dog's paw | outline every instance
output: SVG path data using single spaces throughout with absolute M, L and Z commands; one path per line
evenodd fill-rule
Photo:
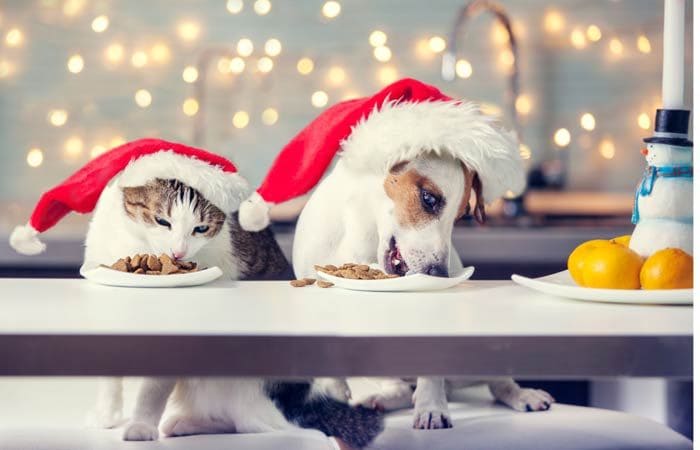
M 398 387 L 395 389 L 384 391 L 380 393 L 371 395 L 361 400 L 358 404 L 368 408 L 380 411 L 391 411 L 410 407 L 412 403 L 412 390 L 408 384 L 406 388 Z
M 121 409 L 111 408 L 104 408 L 98 407 L 87 414 L 85 421 L 86 426 L 92 428 L 107 428 L 105 429 L 115 428 L 123 424 L 124 420 Z
M 452 428 L 452 422 L 449 414 L 446 410 L 442 410 L 434 409 L 436 410 L 422 411 L 416 411 L 414 414 L 414 418 L 413 429 L 435 429 Z
M 123 440 L 128 441 L 153 441 L 158 439 L 159 434 L 158 430 L 155 426 L 142 422 L 131 422 L 125 426 L 123 436 Z
M 363 406 L 363 407 L 379 411 L 384 412 L 392 409 L 387 406 L 386 398 L 380 394 L 375 394 L 367 397 L 357 402 L 353 402 L 353 406 Z
M 524 412 L 541 411 L 548 410 L 555 401 L 551 395 L 545 391 L 537 389 L 520 388 L 500 399 L 501 401 L 515 410 Z
M 314 385 L 315 389 L 319 391 L 323 395 L 344 403 L 347 403 L 351 397 L 351 390 L 345 379 L 323 378 L 319 378 L 315 380 Z

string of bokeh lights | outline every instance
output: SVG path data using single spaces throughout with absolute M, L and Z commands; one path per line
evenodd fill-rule
M 606 56 L 612 61 L 619 61 L 635 47 L 638 54 L 647 55 L 653 52 L 651 40 L 644 33 L 638 33 L 632 43 L 613 33 L 605 33 L 597 24 L 569 25 L 563 13 L 554 9 L 544 11 L 542 22 L 543 31 L 558 42 L 565 41 L 575 50 L 604 46 Z M 262 77 L 271 73 L 275 67 L 275 60 L 284 50 L 280 39 L 272 37 L 263 42 L 261 55 L 254 57 L 256 44 L 249 38 L 240 38 L 235 45 L 237 55 L 231 58 L 221 57 L 215 67 L 221 75 L 241 75 L 246 69 Z M 165 40 L 158 40 L 149 47 L 128 48 L 122 41 L 107 42 L 102 57 L 103 64 L 109 68 L 129 64 L 136 70 L 169 63 L 171 56 L 171 45 Z M 367 36 L 372 56 L 380 65 L 376 73 L 377 80 L 384 85 L 399 79 L 399 70 L 391 63 L 393 56 L 386 31 L 376 29 Z M 498 51 L 497 63 L 504 72 L 511 70 L 515 60 L 508 46 L 508 33 L 500 23 L 496 22 L 491 26 L 490 39 Z M 415 57 L 427 62 L 446 50 L 446 39 L 439 35 L 420 37 L 415 44 Z M 202 25 L 194 20 L 184 20 L 175 25 L 176 34 L 183 44 L 192 44 L 201 38 Z M 86 153 L 87 147 L 81 136 L 74 134 L 67 137 L 63 145 L 63 154 L 66 160 L 76 161 Z M 4 34 L 4 45 L 10 53 L 20 49 L 26 44 L 27 36 L 19 25 L 11 25 Z M 335 64 L 326 69 L 324 79 L 329 87 L 341 87 L 348 78 L 347 72 L 342 66 Z M 523 93 L 515 100 L 516 113 L 523 117 L 532 115 L 536 107 L 536 100 L 531 93 Z M 65 127 L 70 120 L 70 112 L 65 108 L 52 106 L 47 115 L 47 122 L 54 127 Z M 123 136 L 116 135 L 105 141 L 93 143 L 88 153 L 89 157 L 95 157 L 126 141 Z M 341 2 L 329 0 L 321 3 L 320 16 L 322 20 L 331 22 L 343 12 Z M 552 131 L 552 141 L 556 149 L 567 149 L 572 141 L 572 130 L 562 127 Z M 66 58 L 66 71 L 77 76 L 87 69 L 84 57 L 79 53 L 72 53 Z M 74 17 L 83 13 L 88 0 L 63 0 L 62 11 L 66 17 Z M 146 87 L 134 90 L 134 104 L 140 108 L 149 108 L 154 101 L 153 95 Z M 601 138 L 597 146 L 600 155 L 607 160 L 615 158 L 615 144 L 611 137 L 606 135 Z M 3 55 L 0 59 L 0 79 L 16 76 L 20 70 L 9 57 Z M 105 33 L 111 25 L 110 16 L 101 13 L 90 21 L 90 27 L 95 34 Z M 469 79 L 475 70 L 467 57 L 456 60 L 455 75 L 461 79 Z M 302 77 L 318 70 L 312 57 L 304 56 L 296 61 L 296 70 Z M 33 145 L 26 153 L 26 162 L 31 167 L 40 167 L 44 160 L 44 150 Z M 585 111 L 580 114 L 578 127 L 585 133 L 596 130 L 596 118 L 592 112 Z M 237 129 L 247 128 L 251 121 L 250 112 L 238 109 L 231 117 L 231 125 Z M 324 108 L 330 100 L 328 92 L 318 88 L 309 97 L 310 104 L 317 108 Z M 181 104 L 182 113 L 189 118 L 199 114 L 199 104 L 194 97 L 186 97 Z M 260 121 L 270 127 L 279 121 L 279 111 L 270 105 L 261 112 Z M 274 8 L 270 0 L 253 0 L 252 5 L 253 12 L 261 17 L 267 15 Z M 182 68 L 182 80 L 187 84 L 195 83 L 199 77 L 198 69 L 192 64 Z M 229 14 L 242 14 L 246 7 L 244 0 L 227 0 L 224 5 Z M 636 116 L 636 125 L 643 130 L 649 130 L 653 122 L 648 112 L 640 110 Z M 502 110 L 496 104 L 484 103 L 481 108 L 487 113 L 502 115 Z M 515 19 L 514 32 L 522 41 L 526 36 L 526 27 Z M 521 144 L 521 156 L 527 160 L 533 154 L 527 146 Z M 357 96 L 355 92 L 346 92 L 340 100 Z M 59 0 L 43 0 L 57 7 Z

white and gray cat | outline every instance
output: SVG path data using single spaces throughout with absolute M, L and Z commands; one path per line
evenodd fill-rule
M 207 200 L 195 189 L 177 180 L 155 179 L 142 186 L 120 188 L 113 184 L 106 188 L 97 205 L 86 239 L 85 259 L 87 264 L 110 264 L 120 258 L 138 253 L 168 254 L 175 258 L 197 261 L 200 266 L 219 266 L 231 278 L 258 279 L 289 279 L 293 273 L 270 229 L 255 233 L 243 231 L 239 226 L 236 213 L 228 215 Z M 336 436 L 356 449 L 366 446 L 382 429 L 381 415 L 369 409 L 351 407 L 339 399 L 329 398 L 311 382 L 290 383 L 251 378 L 146 378 L 141 385 L 133 415 L 124 428 L 124 440 L 153 440 L 158 438 L 160 421 L 168 405 L 170 416 L 160 428 L 165 436 L 228 432 L 261 432 L 299 427 L 319 429 L 330 436 Z M 102 382 L 95 409 L 90 415 L 92 425 L 111 428 L 122 424 L 122 378 L 110 378 Z

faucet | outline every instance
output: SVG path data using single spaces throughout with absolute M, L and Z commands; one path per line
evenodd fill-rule
M 513 56 L 513 66 L 509 74 L 508 87 L 505 100 L 509 108 L 513 122 L 513 126 L 520 142 L 521 134 L 521 124 L 515 109 L 516 99 L 520 93 L 519 70 L 519 62 L 517 41 L 513 31 L 511 20 L 503 6 L 494 0 L 473 0 L 466 3 L 459 11 L 453 26 L 449 34 L 447 49 L 443 54 L 441 72 L 442 78 L 446 81 L 454 81 L 455 73 L 458 36 L 463 32 L 467 22 L 483 12 L 490 12 L 502 24 L 508 35 L 508 44 Z
M 517 41 L 512 26 L 511 20 L 504 7 L 499 3 L 493 0 L 470 0 L 460 9 L 448 37 L 448 43 L 447 48 L 442 57 L 441 75 L 444 81 L 454 81 L 456 72 L 457 44 L 458 36 L 462 34 L 468 21 L 474 18 L 483 12 L 491 13 L 504 27 L 508 35 L 508 44 L 513 56 L 513 62 L 512 69 L 509 74 L 508 85 L 505 101 L 508 107 L 518 142 L 522 143 L 522 126 L 516 110 L 516 100 L 520 92 L 519 62 Z M 504 202 L 503 211 L 505 215 L 511 217 L 519 216 L 524 213 L 523 194 L 513 199 L 508 199 Z

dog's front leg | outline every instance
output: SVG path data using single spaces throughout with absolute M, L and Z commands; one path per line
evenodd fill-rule
M 414 428 L 419 429 L 431 429 L 452 428 L 451 419 L 449 415 L 447 399 L 445 387 L 445 379 L 436 377 L 424 378 L 417 378 L 417 385 L 413 396 L 414 402 Z

